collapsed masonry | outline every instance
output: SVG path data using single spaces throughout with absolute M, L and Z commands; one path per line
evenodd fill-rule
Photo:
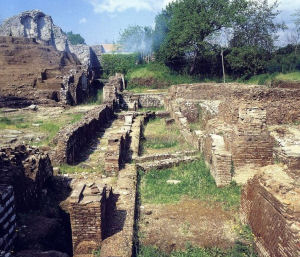
M 0 77 L 0 107 L 8 106 L 9 107 L 22 107 L 34 104 L 46 104 L 51 106 L 59 104 L 59 103 L 73 105 L 79 104 L 95 93 L 96 89 L 91 86 L 94 77 L 93 72 L 81 65 L 76 56 L 68 52 L 60 52 L 56 50 L 51 46 L 40 44 L 34 39 L 0 36 L 0 62 L 1 66 Z
M 16 238 L 16 225 L 15 202 L 13 190 L 12 186 L 6 185 L 0 185 L 0 256 L 2 256 L 6 257 L 10 256 L 10 251 L 12 251 L 15 238 Z
M 300 146 L 299 142 L 300 128 L 297 124 L 300 120 L 300 87 L 282 88 L 270 88 L 263 86 L 228 84 L 196 84 L 194 85 L 181 85 L 171 87 L 165 101 L 171 116 L 180 127 L 181 133 L 190 144 L 203 152 L 205 159 L 218 186 L 227 186 L 233 179 L 240 183 L 245 183 L 241 200 L 241 213 L 242 221 L 250 225 L 256 238 L 256 245 L 260 256 L 284 256 L 295 257 L 300 255 L 300 221 L 299 210 Z M 280 166 L 272 165 L 276 162 L 282 162 Z
M 38 209 L 46 193 L 45 189 L 47 182 L 53 175 L 53 171 L 49 157 L 41 152 L 37 149 L 21 145 L 14 148 L 6 148 L 0 149 L 0 215 L 0 256 L 10 256 L 10 251 L 13 250 L 14 242 L 16 238 L 16 213 L 25 212 L 32 210 Z

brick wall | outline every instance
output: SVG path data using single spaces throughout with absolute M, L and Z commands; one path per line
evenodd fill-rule
M 13 248 L 14 241 L 16 237 L 16 219 L 15 210 L 14 195 L 12 186 L 8 186 L 0 185 L 0 256 L 10 256 L 10 251 L 14 249 Z
M 296 257 L 300 256 L 300 218 L 299 214 L 300 208 L 300 194 L 299 187 L 295 186 L 294 181 L 287 176 L 283 170 L 277 171 L 270 168 L 269 174 L 257 175 L 244 186 L 241 198 L 241 218 L 243 222 L 250 225 L 255 236 L 256 240 L 256 245 L 260 256 L 281 257 Z
M 91 185 L 78 185 L 73 191 L 71 196 L 70 209 L 70 218 L 72 231 L 72 235 L 73 251 L 74 255 L 79 254 L 91 254 L 95 250 L 99 249 L 101 243 L 104 238 L 106 229 L 105 227 L 106 221 L 106 209 L 108 204 L 109 198 L 109 194 L 106 189 L 107 188 L 99 185 L 93 184 Z
M 83 148 L 86 147 L 91 140 L 93 135 L 96 135 L 96 133 L 106 126 L 107 122 L 113 118 L 113 110 L 111 106 L 101 105 L 88 112 L 84 118 L 80 121 L 74 124 L 65 127 L 61 130 L 59 132 L 53 141 L 56 145 L 55 152 L 52 154 L 51 159 L 54 163 L 59 164 L 65 163 L 72 164 L 76 163 L 80 159 Z

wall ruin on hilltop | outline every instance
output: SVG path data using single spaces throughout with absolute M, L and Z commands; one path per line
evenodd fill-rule
M 33 10 L 31 11 L 26 11 L 18 15 L 12 17 L 6 20 L 0 27 L 0 36 L 8 36 L 30 38 L 34 38 L 40 42 L 45 42 L 49 45 L 52 45 L 56 49 L 60 51 L 69 51 L 69 42 L 66 35 L 64 33 L 58 26 L 54 25 L 52 18 L 39 10 Z
M 42 104 L 55 105 L 59 102 L 63 104 L 69 104 L 73 105 L 81 103 L 91 95 L 95 94 L 95 88 L 90 85 L 94 78 L 92 72 L 79 65 L 79 62 L 73 54 L 66 52 L 60 52 L 56 50 L 51 46 L 36 43 L 34 39 L 7 37 L 0 37 L 0 62 L 1 66 L 0 77 L 0 106 L 22 107 L 32 104 Z

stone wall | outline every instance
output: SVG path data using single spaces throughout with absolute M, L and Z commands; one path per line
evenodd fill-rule
M 121 133 L 122 132 L 113 135 L 108 141 L 108 148 L 106 153 L 105 154 L 105 163 L 104 170 L 109 174 L 115 174 L 121 170 L 124 166 L 129 157 L 129 153 L 130 139 L 129 134 L 130 130 L 128 130 Z
M 107 213 L 107 207 L 111 191 L 107 191 L 105 187 L 96 184 L 86 185 L 79 184 L 73 191 L 71 197 L 71 201 L 69 207 L 71 226 L 72 230 L 73 255 L 82 254 L 90 254 L 94 251 L 100 248 L 102 240 L 104 239 L 105 233 L 106 217 Z
M 275 142 L 269 131 L 268 127 L 275 124 L 293 124 L 300 120 L 300 89 L 269 88 L 264 86 L 233 84 L 195 84 L 191 85 L 179 85 L 171 87 L 165 99 L 166 107 L 179 126 L 182 134 L 188 142 L 201 150 L 204 154 L 207 163 L 210 165 L 212 174 L 215 178 L 218 185 L 225 185 L 230 183 L 230 170 L 239 169 L 246 165 L 252 164 L 258 166 L 268 165 L 274 163 L 274 150 Z M 277 155 L 292 167 L 298 164 L 298 155 L 295 156 L 297 145 L 289 143 L 289 147 L 284 149 L 280 148 Z M 192 123 L 198 128 L 192 130 L 190 124 Z M 282 143 L 282 138 L 276 141 Z M 283 156 L 289 156 L 288 160 Z
M 18 211 L 24 211 L 38 208 L 42 197 L 44 187 L 48 179 L 52 177 L 53 171 L 50 159 L 48 155 L 41 152 L 37 149 L 21 145 L 14 148 L 6 148 L 0 149 L 0 184 L 9 185 L 13 187 L 15 198 L 16 207 Z
M 161 93 L 149 93 L 137 94 L 126 92 L 125 91 L 122 95 L 122 102 L 124 106 L 124 109 L 133 110 L 135 105 L 135 109 L 140 108 L 160 108 L 164 106 L 164 99 L 166 95 L 167 94 Z
M 262 175 L 257 175 L 244 186 L 241 199 L 241 218 L 243 222 L 250 225 L 256 241 L 256 245 L 260 256 L 277 257 L 277 256 L 288 257 L 295 257 L 300 256 L 300 218 L 299 214 L 300 208 L 300 192 L 299 188 L 291 178 L 286 174 L 287 172 L 281 168 L 271 166 L 265 168 L 266 172 Z
M 9 37 L 0 37 L 0 63 L 1 67 L 0 74 L 0 106 L 14 106 L 30 104 L 45 104 L 58 105 L 59 103 L 75 105 L 83 102 L 90 96 L 95 94 L 96 88 L 91 86 L 95 74 L 90 70 L 81 65 L 76 56 L 68 52 L 60 52 L 56 50 L 51 46 L 39 44 L 33 39 Z
M 112 106 L 105 105 L 101 105 L 88 112 L 83 119 L 76 123 L 65 127 L 59 131 L 57 135 L 54 140 L 55 146 L 56 144 L 55 150 L 51 157 L 52 161 L 57 164 L 67 163 L 69 164 L 73 164 L 79 161 L 82 156 L 82 152 L 84 148 L 88 146 L 88 144 L 96 134 L 98 132 L 105 127 L 108 122 L 113 118 L 113 110 Z
M 18 15 L 12 17 L 6 20 L 0 27 L 0 35 L 3 36 L 26 37 L 27 38 L 35 38 L 39 41 L 44 42 L 55 47 L 59 51 L 69 51 L 69 42 L 66 35 L 63 32 L 58 26 L 54 25 L 51 17 L 38 10 L 33 10 L 31 11 L 26 11 Z
M 1 256 L 5 257 L 10 256 L 10 251 L 12 251 L 15 238 L 16 238 L 16 221 L 15 206 L 15 202 L 13 190 L 12 186 L 8 186 L 0 185 L 0 256 Z

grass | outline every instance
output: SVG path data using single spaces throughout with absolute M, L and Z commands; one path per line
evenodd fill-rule
M 0 129 L 22 129 L 27 128 L 31 125 L 26 121 L 24 116 L 16 116 L 14 117 L 9 118 L 7 117 L 0 117 Z
M 60 173 L 63 174 L 67 174 L 82 173 L 86 172 L 87 173 L 93 173 L 97 171 L 98 170 L 96 170 L 92 168 L 83 167 L 79 165 L 74 166 L 65 164 L 64 164 L 60 166 Z
M 144 135 L 146 139 L 143 144 L 143 152 L 146 153 L 150 151 L 157 150 L 161 150 L 165 149 L 169 152 L 171 151 L 175 151 L 187 149 L 191 149 L 191 146 L 189 146 L 181 135 L 179 130 L 175 124 L 168 126 L 166 126 L 164 119 L 156 118 L 157 119 L 150 120 L 147 125 L 145 129 Z
M 103 102 L 103 89 L 99 89 L 97 92 L 98 93 L 94 96 L 93 96 L 87 100 L 87 101 L 82 104 L 83 105 L 101 105 Z
M 70 114 L 64 114 L 61 118 L 54 120 L 48 119 L 50 120 L 36 120 L 34 116 L 17 115 L 5 116 L 0 117 L 0 129 L 7 129 L 24 131 L 26 133 L 37 133 L 42 134 L 42 140 L 38 142 L 28 142 L 29 144 L 33 144 L 39 146 L 51 145 L 51 142 L 61 128 L 68 123 L 71 124 L 78 122 L 82 118 L 84 114 L 82 113 L 74 113 Z
M 241 80 L 238 80 L 238 82 L 240 82 L 248 84 L 269 85 L 274 81 L 283 81 L 296 82 L 300 82 L 300 72 L 294 72 L 290 73 L 282 73 L 262 74 L 251 77 L 250 79 L 245 81 Z
M 160 111 L 164 111 L 164 106 L 160 107 L 153 107 L 143 108 L 139 108 L 138 111 L 141 112 L 154 111 L 152 112 Z
M 141 65 L 136 68 L 129 71 L 126 76 L 126 80 L 128 81 L 128 85 L 127 90 L 134 91 L 136 92 L 137 90 L 140 92 L 150 89 L 168 88 L 171 85 L 181 84 L 188 83 L 194 83 L 199 82 L 199 78 L 188 75 L 182 75 L 172 71 L 166 66 L 160 63 L 150 63 L 145 65 Z M 136 79 L 148 79 L 147 85 L 138 84 L 134 81 L 139 81 Z
M 145 174 L 141 173 L 141 190 L 142 202 L 149 203 L 162 204 L 178 202 L 184 196 L 188 196 L 193 198 L 211 202 L 220 202 L 227 208 L 231 208 L 235 209 L 239 208 L 240 200 L 240 187 L 234 183 L 226 187 L 220 188 L 217 187 L 214 180 L 205 164 L 204 160 L 200 160 L 169 169 L 157 171 L 158 170 L 153 170 Z M 182 182 L 176 185 L 171 185 L 166 183 L 167 180 L 178 180 Z
M 215 248 L 199 248 L 190 246 L 189 245 L 185 251 L 174 251 L 170 254 L 165 253 L 152 246 L 142 246 L 138 255 L 138 257 L 256 257 L 255 250 L 254 252 L 253 246 L 251 247 L 242 243 L 237 242 L 234 247 L 227 250 L 223 249 Z

